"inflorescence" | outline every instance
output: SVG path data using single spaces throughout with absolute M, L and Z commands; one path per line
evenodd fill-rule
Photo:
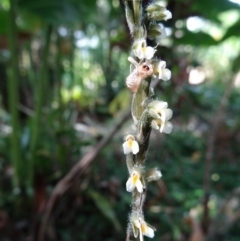
M 129 1 L 125 0 L 126 19 L 131 33 L 133 37 L 132 54 L 128 58 L 130 65 L 130 73 L 126 80 L 126 85 L 133 93 L 132 106 L 131 108 L 133 120 L 136 127 L 135 133 L 127 135 L 123 144 L 123 150 L 126 157 L 126 161 L 129 173 L 129 177 L 126 183 L 126 190 L 132 193 L 133 199 L 131 207 L 132 209 L 129 218 L 129 223 L 127 231 L 127 240 L 133 237 L 142 241 L 144 236 L 152 238 L 154 237 L 155 228 L 150 225 L 145 221 L 142 208 L 146 195 L 146 188 L 148 182 L 159 180 L 162 174 L 158 168 L 146 169 L 145 165 L 149 142 L 149 138 L 152 128 L 167 134 L 171 133 L 173 126 L 170 120 L 172 116 L 172 110 L 168 108 L 168 103 L 164 101 L 153 99 L 153 90 L 150 85 L 153 78 L 158 78 L 166 81 L 171 78 L 171 71 L 166 66 L 166 62 L 156 57 L 157 47 L 161 39 L 167 36 L 165 27 L 159 22 L 169 20 L 172 16 L 171 12 L 164 7 L 157 4 L 150 4 L 143 13 L 141 1 L 137 0 Z M 151 42 L 153 46 L 149 46 L 147 42 Z

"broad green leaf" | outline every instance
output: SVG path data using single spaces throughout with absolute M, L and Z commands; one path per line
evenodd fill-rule
M 230 27 L 228 29 L 223 37 L 220 41 L 221 42 L 222 42 L 229 38 L 233 36 L 235 36 L 239 37 L 240 35 L 240 18 L 237 22 Z
M 219 22 L 218 15 L 219 13 L 224 12 L 228 10 L 239 8 L 240 7 L 236 4 L 227 0 L 202 0 L 200 1 L 194 1 L 192 6 L 192 10 L 198 12 L 199 14 L 200 15 L 212 21 Z

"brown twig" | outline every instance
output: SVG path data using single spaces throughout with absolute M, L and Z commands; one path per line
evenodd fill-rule
M 122 117 L 119 121 L 109 133 L 108 135 L 104 137 L 101 141 L 91 148 L 91 150 L 76 164 L 73 167 L 66 176 L 59 181 L 55 187 L 43 211 L 42 222 L 41 220 L 39 235 L 39 241 L 44 241 L 46 227 L 49 221 L 52 210 L 57 199 L 62 195 L 68 190 L 75 179 L 80 175 L 84 173 L 84 172 L 91 163 L 95 158 L 108 143 L 121 127 L 130 116 L 130 111 L 127 111 Z

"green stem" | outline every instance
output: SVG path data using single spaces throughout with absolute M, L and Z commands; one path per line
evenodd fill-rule
M 59 103 L 60 106 L 62 106 L 61 88 L 62 83 L 61 82 L 61 75 L 62 77 L 61 68 L 61 62 L 62 58 L 61 49 L 61 38 L 58 32 L 56 31 L 57 36 L 56 43 L 57 48 L 56 61 L 56 70 L 55 68 L 56 74 L 56 90 L 57 99 Z
M 36 75 L 34 65 L 34 63 L 32 55 L 31 42 L 32 40 L 31 39 L 26 43 L 25 47 L 27 51 L 29 58 L 30 62 L 29 66 L 28 75 L 29 83 L 32 88 L 34 88 L 36 79 Z
M 139 145 L 139 151 L 137 154 L 136 162 L 140 165 L 140 164 L 142 165 L 145 160 L 148 150 L 149 143 L 149 139 L 151 132 L 152 129 L 150 124 L 151 118 L 148 113 L 148 110 L 145 110 L 143 113 L 138 125 L 138 133 L 137 138 Z
M 131 153 L 129 154 L 127 154 L 126 158 L 126 162 L 129 174 L 130 175 L 131 175 L 134 164 L 133 161 L 133 154 Z
M 50 42 L 52 30 L 52 26 L 48 26 L 45 33 L 45 39 L 46 39 L 43 51 L 42 62 L 43 60 L 41 70 L 37 84 L 36 92 L 36 105 L 34 119 L 33 118 L 32 135 L 31 145 L 30 147 L 32 158 L 30 162 L 31 166 L 29 170 L 30 174 L 30 180 L 33 180 L 33 175 L 34 170 L 33 169 L 35 157 L 35 151 L 38 143 L 41 120 L 42 113 L 43 101 L 44 98 L 48 92 L 46 88 L 46 84 L 48 76 L 48 58 Z
M 125 7 L 125 11 L 127 23 L 130 31 L 130 33 L 134 35 L 135 24 L 134 26 L 134 24 L 133 13 L 128 4 L 128 1 L 126 0 L 124 1 Z
M 8 35 L 9 47 L 11 55 L 10 63 L 10 67 L 8 70 L 8 99 L 11 117 L 11 124 L 12 128 L 11 139 L 11 149 L 10 153 L 12 161 L 13 166 L 15 171 L 13 178 L 13 184 L 15 187 L 19 185 L 19 175 L 20 157 L 19 122 L 19 117 L 17 108 L 19 99 L 19 95 L 18 91 L 19 87 L 18 72 L 18 65 L 17 42 L 17 30 L 15 18 L 15 0 L 10 0 L 9 19 L 9 25 L 8 29 L 9 29 Z
M 145 109 L 145 105 L 144 104 L 147 100 L 149 96 L 149 92 L 151 80 L 151 77 L 147 78 L 148 79 L 143 80 L 137 91 L 138 92 L 133 95 L 132 104 L 132 113 L 133 117 L 134 117 L 139 121 Z
M 74 87 L 74 58 L 76 46 L 75 44 L 74 31 L 72 30 L 70 34 L 70 38 L 71 48 L 70 56 L 69 60 L 70 64 L 70 69 L 71 83 L 71 87 Z
M 140 20 L 141 13 L 140 12 L 140 6 L 143 4 L 140 4 L 140 0 L 134 0 L 133 2 L 134 18 L 135 26 L 139 28 L 141 23 Z
M 144 35 L 144 30 L 142 26 L 141 25 L 142 9 L 142 1 L 140 0 L 134 0 L 133 2 L 134 18 L 135 27 L 134 28 L 134 39 L 138 39 L 143 37 Z
M 150 85 L 151 81 L 151 77 L 149 77 L 141 82 L 141 84 L 138 89 L 137 91 L 138 92 L 133 95 L 132 106 L 132 115 L 135 120 L 137 127 L 137 135 L 136 137 L 139 144 L 139 151 L 136 155 L 135 160 L 135 165 L 138 166 L 143 166 L 147 154 L 149 142 L 149 138 L 151 133 L 150 119 L 149 118 L 148 112 L 146 109 L 146 104 L 149 98 Z M 132 209 L 132 213 L 138 213 L 139 215 L 143 215 L 143 204 L 146 197 L 146 189 L 141 193 L 140 193 L 135 189 L 133 192 Z M 139 235 L 138 237 L 133 239 L 134 240 L 139 240 Z

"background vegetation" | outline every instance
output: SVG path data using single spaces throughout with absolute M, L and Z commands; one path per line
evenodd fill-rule
M 131 196 L 125 190 L 127 171 L 121 145 L 124 137 L 130 130 L 131 121 L 127 122 L 131 95 L 125 86 L 125 79 L 129 72 L 128 58 L 131 39 L 126 25 L 123 4 L 118 0 L 38 0 L 0 0 L 0 241 L 41 240 L 57 241 L 97 240 L 124 240 Z M 240 172 L 239 165 L 240 117 L 239 113 L 240 99 L 239 95 L 240 77 L 238 73 L 240 65 L 240 17 L 239 4 L 224 0 L 197 0 L 193 1 L 169 0 L 166 4 L 174 17 L 166 23 L 172 35 L 162 41 L 158 49 L 159 55 L 168 63 L 173 75 L 171 81 L 157 84 L 156 97 L 167 101 L 173 110 L 174 131 L 168 136 L 153 131 L 151 138 L 150 154 L 155 161 L 149 165 L 158 166 L 163 174 L 163 179 L 150 187 L 145 205 L 147 220 L 158 229 L 154 240 L 169 241 L 189 240 L 194 241 L 238 241 L 240 236 Z M 58 191 L 53 192 L 54 188 L 63 177 L 65 181 Z M 52 205 L 45 205 L 52 193 Z M 88 152 L 87 162 L 79 162 Z M 143 0 L 145 7 L 151 1 Z M 68 179 L 70 171 L 73 177 Z

